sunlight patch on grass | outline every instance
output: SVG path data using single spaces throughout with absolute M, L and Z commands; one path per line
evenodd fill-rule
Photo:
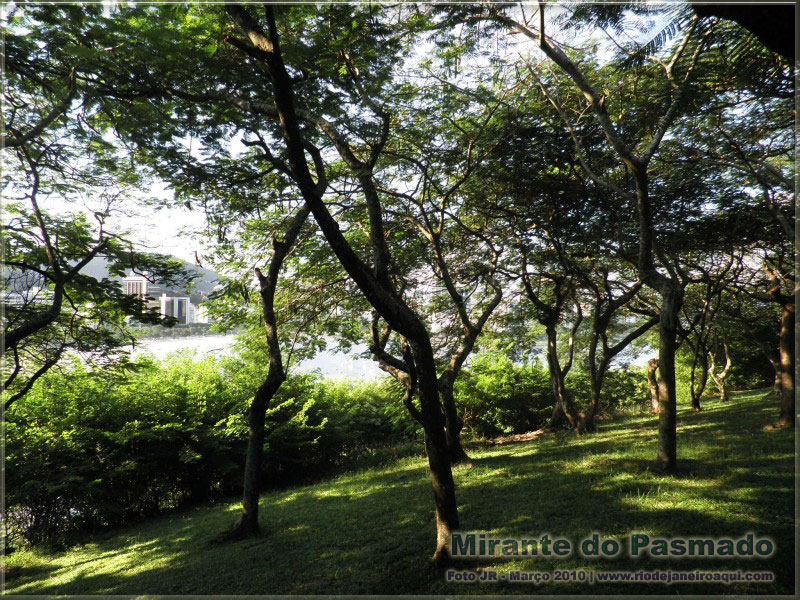
M 694 534 L 737 535 L 751 530 L 775 539 L 780 552 L 758 564 L 758 569 L 775 571 L 779 578 L 778 585 L 655 587 L 641 588 L 637 593 L 787 594 L 793 592 L 793 505 L 794 432 L 765 432 L 759 429 L 776 418 L 776 404 L 758 392 L 737 395 L 726 406 L 710 400 L 699 414 L 682 407 L 679 416 L 679 472 L 667 477 L 653 468 L 657 442 L 656 419 L 648 414 L 601 425 L 598 433 L 582 436 L 559 432 L 527 443 L 468 448 L 473 464 L 454 467 L 462 529 L 512 537 L 549 532 L 577 542 L 593 531 L 622 540 L 634 532 L 663 537 Z M 429 564 L 434 542 L 434 519 L 426 460 L 409 456 L 382 468 L 344 473 L 329 481 L 266 493 L 261 500 L 264 537 L 221 546 L 206 543 L 232 523 L 241 506 L 237 501 L 182 511 L 132 526 L 106 538 L 56 554 L 21 549 L 7 558 L 7 592 L 33 594 L 423 594 L 586 593 L 586 589 L 573 584 L 534 587 L 522 585 L 465 586 L 446 583 Z M 653 569 L 654 564 L 625 557 L 602 563 L 574 556 L 559 560 L 536 558 L 494 561 L 490 566 L 498 571 L 569 569 Z M 591 588 L 593 594 L 632 593 L 610 585 Z M 657 568 L 692 569 L 700 564 L 658 562 Z M 704 568 L 721 568 L 713 561 Z

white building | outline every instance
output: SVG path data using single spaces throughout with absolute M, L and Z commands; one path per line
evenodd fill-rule
M 147 306 L 153 308 L 158 307 L 162 315 L 176 318 L 178 323 L 182 324 L 203 323 L 209 323 L 209 317 L 206 309 L 199 306 L 202 297 L 198 295 L 190 295 L 184 291 L 172 290 L 166 290 L 161 286 L 150 281 L 145 277 L 131 273 L 122 280 L 122 288 L 125 294 L 139 296 L 147 301 Z

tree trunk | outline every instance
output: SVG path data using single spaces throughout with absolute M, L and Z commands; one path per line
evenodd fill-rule
M 596 430 L 595 418 L 599 408 L 599 403 L 605 376 L 610 360 L 604 358 L 598 367 L 590 369 L 591 394 L 590 403 L 585 412 L 581 413 L 578 427 L 579 431 L 585 433 L 592 432 Z M 590 356 L 590 360 L 594 361 L 594 356 Z
M 590 403 L 586 411 L 579 415 L 580 419 L 580 427 L 583 431 L 590 432 L 595 430 L 595 425 L 594 420 L 598 409 L 600 396 L 605 372 L 605 362 L 598 366 L 596 362 L 597 347 L 600 341 L 599 323 L 598 308 L 595 309 L 592 326 L 593 330 L 589 346 L 588 356 L 589 370 L 591 389 L 591 396 Z
M 779 354 L 777 358 L 773 358 L 772 356 L 768 356 L 768 359 L 773 368 L 775 372 L 774 381 L 771 392 L 777 396 L 781 396 L 781 382 L 782 376 L 780 364 L 780 359 Z
M 719 398 L 721 402 L 728 402 L 730 399 L 730 393 L 728 387 L 725 382 L 723 378 L 716 378 L 715 381 L 719 394 Z
M 584 413 L 580 416 L 579 429 L 584 432 L 592 432 L 596 430 L 595 419 L 598 409 L 602 383 L 598 384 L 594 381 L 592 381 L 592 392 L 589 405 Z
M 725 377 L 721 376 L 717 376 L 712 373 L 712 378 L 717 388 L 719 393 L 719 397 L 721 402 L 728 402 L 730 399 L 730 394 L 727 385 L 725 381 Z
M 553 387 L 556 403 L 552 412 L 549 426 L 553 429 L 557 429 L 563 426 L 584 432 L 577 413 L 574 408 L 568 391 L 565 386 L 564 380 L 559 373 L 553 376 Z
M 648 367 L 647 376 L 650 395 L 650 408 L 652 414 L 659 414 L 659 406 L 658 387 L 657 372 L 659 364 L 658 359 L 654 358 L 648 361 Z
M 700 358 L 701 366 L 702 368 L 700 372 L 700 382 L 697 386 L 697 390 L 692 390 L 693 393 L 692 402 L 693 409 L 696 402 L 697 406 L 697 410 L 700 410 L 700 400 L 703 396 L 703 393 L 706 389 L 706 385 L 708 385 L 708 358 L 704 353 Z
M 440 380 L 439 389 L 444 410 L 445 424 L 445 432 L 448 450 L 450 455 L 451 463 L 456 464 L 466 462 L 470 462 L 470 458 L 465 451 L 461 443 L 460 434 L 463 427 L 463 421 L 458 415 L 453 392 L 453 383 L 447 380 Z
M 557 333 L 555 327 L 548 326 L 546 330 L 548 339 L 548 364 L 555 400 L 555 404 L 549 424 L 550 428 L 557 429 L 565 425 L 571 428 L 578 428 L 578 417 L 566 389 L 564 377 L 558 360 L 557 349 Z
M 260 532 L 258 513 L 266 411 L 272 399 L 286 378 L 278 334 L 278 323 L 274 308 L 274 299 L 280 273 L 284 262 L 290 250 L 294 245 L 310 213 L 310 208 L 306 204 L 293 217 L 282 240 L 273 238 L 273 254 L 269 262 L 266 276 L 256 267 L 255 274 L 259 280 L 262 309 L 269 359 L 269 366 L 266 378 L 256 392 L 248 412 L 248 421 L 249 433 L 244 475 L 242 513 L 239 521 L 231 530 L 221 535 L 218 540 L 235 540 L 256 535 Z
M 437 376 L 432 349 L 429 340 L 418 343 L 412 340 L 410 343 L 413 351 L 418 383 L 418 390 L 421 406 L 421 413 L 424 419 L 425 445 L 430 471 L 430 477 L 434 493 L 437 537 L 433 562 L 439 566 L 447 566 L 450 561 L 449 543 L 452 532 L 459 529 L 459 522 L 450 455 L 444 428 L 442 406 L 440 402 Z
M 239 520 L 230 531 L 222 535 L 220 539 L 231 540 L 236 540 L 257 535 L 260 531 L 258 516 L 260 493 L 261 471 L 265 433 L 265 414 L 270 402 L 285 378 L 283 373 L 275 373 L 271 370 L 266 379 L 255 395 L 248 412 L 248 420 L 249 434 L 244 474 L 242 512 Z
M 730 372 L 732 364 L 727 344 L 723 336 L 723 347 L 726 361 L 725 366 L 720 374 L 716 374 L 716 365 L 713 353 L 709 353 L 708 358 L 709 365 L 708 372 L 718 389 L 720 396 L 720 401 L 727 402 L 730 400 L 730 394 L 726 382 L 727 377 Z
M 260 493 L 260 479 L 263 454 L 264 434 L 264 424 L 267 405 L 257 407 L 255 401 L 248 412 L 249 434 L 244 474 L 242 512 L 239 522 L 234 527 L 229 536 L 232 539 L 256 535 L 260 532 L 258 517 L 258 512 Z
M 682 290 L 678 284 L 672 282 L 663 286 L 659 328 L 659 367 L 660 377 L 658 381 L 659 429 L 657 462 L 663 470 L 669 472 L 674 471 L 677 465 L 676 451 L 677 447 L 676 433 L 677 417 L 675 359 L 678 321 L 682 298 Z
M 708 383 L 708 356 L 705 351 L 704 345 L 698 342 L 694 359 L 692 362 L 692 377 L 690 389 L 692 396 L 692 410 L 701 410 L 700 401 Z M 700 363 L 700 380 L 695 387 L 695 368 L 698 362 Z
M 795 354 L 794 350 L 795 336 L 795 304 L 788 303 L 783 305 L 781 314 L 779 343 L 780 359 L 780 377 L 781 407 L 778 424 L 783 427 L 794 427 L 796 418 L 794 386 L 795 382 Z

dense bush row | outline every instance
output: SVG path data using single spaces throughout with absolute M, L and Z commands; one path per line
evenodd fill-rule
M 548 370 L 537 362 L 515 364 L 503 352 L 487 352 L 474 357 L 468 371 L 463 372 L 457 381 L 455 392 L 457 405 L 463 410 L 465 428 L 480 437 L 489 437 L 503 434 L 520 433 L 535 430 L 545 425 L 555 405 Z M 601 397 L 601 407 L 605 412 L 622 408 L 639 408 L 647 405 L 648 395 L 646 379 L 641 369 L 619 369 L 610 371 L 606 378 Z M 567 379 L 567 386 L 578 408 L 587 404 L 591 396 L 591 388 L 589 374 L 574 367 Z
M 246 409 L 261 375 L 256 367 L 239 359 L 198 360 L 186 355 L 160 363 L 140 358 L 128 372 L 87 372 L 78 362 L 64 372 L 47 374 L 24 400 L 7 413 L 6 461 L 6 498 L 11 534 L 32 543 L 68 544 L 84 533 L 158 513 L 166 509 L 239 493 L 247 434 Z M 386 458 L 421 451 L 419 428 L 400 401 L 400 391 L 393 382 L 335 382 L 308 375 L 295 375 L 285 383 L 268 411 L 263 478 L 265 487 L 312 479 L 341 466 L 368 465 Z M 456 397 L 465 417 L 465 434 L 480 437 L 529 431 L 544 425 L 554 405 L 547 371 L 536 363 L 515 364 L 501 353 L 478 354 L 457 382 Z M 620 370 L 609 374 L 602 404 L 606 409 L 647 402 L 646 382 L 641 372 Z M 588 376 L 574 369 L 568 380 L 578 405 L 589 400 Z
M 160 364 L 142 358 L 128 374 L 88 372 L 77 363 L 63 373 L 52 372 L 42 379 L 27 397 L 7 413 L 6 456 L 6 502 L 10 534 L 32 543 L 63 544 L 75 539 L 76 534 L 123 523 L 173 507 L 240 492 L 247 431 L 245 413 L 259 374 L 235 360 L 193 362 L 189 356 Z M 367 449 L 397 444 L 412 437 L 416 429 L 390 385 L 381 384 L 349 386 L 298 375 L 285 383 L 268 413 L 264 477 L 268 486 L 314 477 Z

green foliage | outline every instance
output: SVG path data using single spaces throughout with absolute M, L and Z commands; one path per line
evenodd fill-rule
M 7 414 L 6 499 L 12 529 L 31 543 L 48 542 L 62 545 L 78 532 L 121 523 L 190 501 L 202 500 L 230 485 L 238 471 L 237 456 L 224 428 L 219 427 L 233 402 L 215 363 L 196 363 L 186 360 L 173 360 L 162 368 L 145 358 L 133 364 L 134 370 L 125 374 L 87 371 L 78 361 L 63 373 L 52 372 L 36 384 L 24 402 L 16 404 Z
M 238 493 L 247 438 L 246 410 L 258 379 L 255 366 L 245 366 L 236 359 L 195 361 L 192 356 L 172 357 L 161 364 L 142 357 L 126 372 L 91 372 L 77 362 L 64 372 L 51 372 L 38 382 L 25 400 L 8 411 L 6 435 L 6 500 L 12 533 L 33 544 L 67 545 L 89 530 L 118 525 L 174 507 Z M 263 480 L 266 487 L 318 476 L 368 451 L 415 437 L 416 428 L 400 402 L 400 392 L 391 385 L 320 381 L 316 376 L 298 375 L 287 380 L 268 411 Z
M 594 532 L 623 541 L 633 532 L 666 537 L 693 534 L 721 537 L 737 536 L 751 530 L 774 539 L 778 550 L 767 559 L 681 558 L 631 558 L 626 551 L 610 561 L 582 557 L 579 552 L 553 562 L 536 557 L 488 562 L 490 569 L 499 571 L 606 570 L 761 570 L 775 572 L 776 583 L 685 582 L 671 586 L 672 593 L 765 597 L 794 591 L 794 431 L 761 429 L 774 419 L 774 403 L 753 392 L 735 395 L 726 405 L 713 398 L 702 413 L 694 413 L 685 405 L 679 407 L 680 441 L 683 452 L 682 468 L 674 475 L 651 469 L 655 449 L 657 417 L 649 415 L 624 418 L 612 423 L 599 423 L 599 432 L 585 437 L 566 432 L 545 436 L 532 442 L 470 449 L 474 464 L 454 469 L 462 526 L 495 537 L 522 537 L 545 530 L 576 542 Z M 270 491 L 261 498 L 260 510 L 270 533 L 255 541 L 218 545 L 207 543 L 235 521 L 240 505 L 234 501 L 153 519 L 60 554 L 22 549 L 6 557 L 6 593 L 47 595 L 334 594 L 491 595 L 532 593 L 619 595 L 626 590 L 641 596 L 666 592 L 662 583 L 644 583 L 623 589 L 619 583 L 551 582 L 536 588 L 510 581 L 469 585 L 449 581 L 429 565 L 430 529 L 420 526 L 432 519 L 426 459 L 420 456 L 302 486 Z
M 478 437 L 489 437 L 505 434 L 522 433 L 535 430 L 544 426 L 551 415 L 555 402 L 550 379 L 547 369 L 535 361 L 514 362 L 504 352 L 493 350 L 482 352 L 474 357 L 469 368 L 463 371 L 456 382 L 455 391 L 456 400 L 463 409 L 464 426 L 467 431 Z M 647 406 L 649 395 L 645 371 L 635 368 L 611 369 L 607 374 L 601 394 L 600 409 L 601 413 L 623 412 L 628 411 L 637 412 Z M 589 403 L 591 395 L 590 374 L 574 367 L 566 380 L 568 390 L 579 407 Z
M 464 428 L 481 437 L 488 437 L 500 434 L 527 432 L 541 427 L 550 415 L 554 405 L 554 399 L 547 371 L 535 362 L 515 364 L 504 354 L 497 352 L 486 352 L 473 358 L 469 370 L 464 370 L 456 382 L 454 393 L 458 405 L 463 408 Z
M 627 412 L 636 413 L 649 409 L 649 392 L 646 375 L 646 367 L 627 367 L 608 370 L 604 379 L 600 397 L 599 412 L 607 415 Z M 591 396 L 590 374 L 586 371 L 572 368 L 566 381 L 568 390 L 573 396 L 578 406 L 588 404 Z

